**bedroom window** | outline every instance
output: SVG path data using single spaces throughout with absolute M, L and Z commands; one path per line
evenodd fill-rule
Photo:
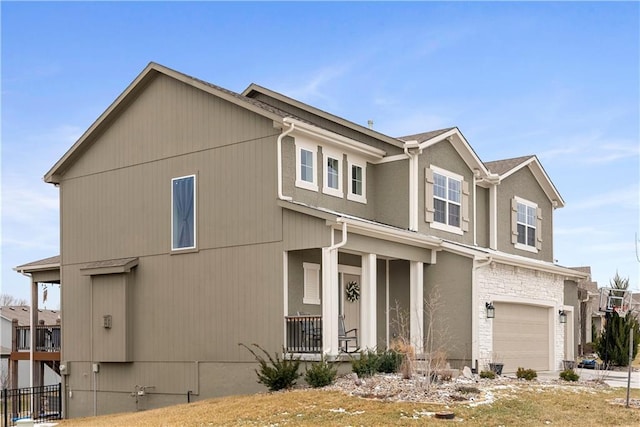
M 196 247 L 196 179 L 195 175 L 191 175 L 172 179 L 171 193 L 172 203 L 172 250 L 176 250 L 191 249 Z
M 542 223 L 541 211 L 535 203 L 516 197 L 512 201 L 512 241 L 516 248 L 534 252 L 537 252 L 541 247 L 541 221 Z
M 366 203 L 366 175 L 365 162 L 349 160 L 348 165 L 349 175 L 348 179 L 349 185 L 349 189 L 347 197 L 349 200 L 358 201 L 356 202 Z
M 468 182 L 464 180 L 463 176 L 433 166 L 425 169 L 425 221 L 431 223 L 431 227 L 442 230 L 458 234 L 462 234 L 469 229 L 469 216 L 468 212 L 469 198 L 469 190 Z
M 318 191 L 316 168 L 316 160 L 317 146 L 313 145 L 313 144 L 300 141 L 296 141 L 296 186 L 313 191 Z
M 336 152 L 323 147 L 323 155 L 324 159 L 323 174 L 324 178 L 323 185 L 323 193 L 338 197 L 343 197 L 342 182 L 342 153 Z

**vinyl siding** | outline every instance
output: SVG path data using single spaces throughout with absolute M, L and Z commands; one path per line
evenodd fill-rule
M 553 208 L 548 198 L 529 169 L 525 167 L 502 181 L 497 189 L 498 199 L 498 250 L 509 253 L 550 262 L 553 262 Z M 511 201 L 514 196 L 536 203 L 542 211 L 542 249 L 537 253 L 516 249 L 511 242 Z
M 475 225 L 472 220 L 473 210 L 473 193 L 472 189 L 473 181 L 473 173 L 452 145 L 445 140 L 426 149 L 423 152 L 419 157 L 418 186 L 418 206 L 419 212 L 418 217 L 419 225 L 418 230 L 423 233 L 453 241 L 468 244 L 473 244 L 473 234 Z M 461 235 L 433 228 L 425 220 L 424 210 L 425 208 L 425 169 L 430 167 L 431 165 L 462 176 L 469 186 L 468 210 L 470 221 L 468 230 Z
M 448 359 L 461 363 L 470 363 L 471 357 L 471 335 L 472 273 L 472 260 L 467 258 L 446 252 L 438 252 L 436 264 L 425 265 L 424 279 L 425 283 L 424 296 L 425 300 L 429 299 L 434 291 L 440 295 L 439 301 L 434 310 L 435 321 L 434 326 L 434 334 L 436 341 L 436 349 L 440 346 L 446 348 Z M 428 325 L 428 311 L 425 303 L 425 332 Z
M 371 169 L 375 177 L 375 215 L 371 220 L 405 229 L 407 229 L 409 224 L 409 194 L 408 190 L 409 180 L 409 169 L 408 160 L 402 160 L 393 162 L 374 165 Z M 368 199 L 371 191 L 367 193 Z

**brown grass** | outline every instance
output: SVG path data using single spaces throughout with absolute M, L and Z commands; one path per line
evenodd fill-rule
M 533 387 L 528 383 L 503 390 L 494 402 L 473 407 L 467 403 L 445 406 L 436 404 L 384 402 L 347 396 L 342 393 L 317 390 L 299 390 L 222 398 L 146 411 L 63 421 L 60 426 L 68 427 L 93 426 L 253 426 L 286 425 L 290 426 L 401 425 L 435 425 L 444 423 L 425 413 L 446 410 L 454 411 L 461 424 L 472 426 L 515 425 L 607 426 L 611 425 L 628 426 L 640 426 L 640 410 L 613 404 L 613 399 L 624 400 L 626 389 L 587 389 L 580 387 Z M 632 390 L 631 398 L 640 399 L 640 390 Z

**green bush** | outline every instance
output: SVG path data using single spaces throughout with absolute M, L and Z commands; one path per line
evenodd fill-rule
M 484 370 L 480 372 L 480 378 L 489 379 L 495 379 L 496 375 L 495 372 L 488 370 Z
M 300 362 L 300 358 L 280 359 L 278 353 L 275 353 L 275 359 L 270 356 L 266 351 L 254 342 L 253 346 L 260 350 L 266 355 L 268 362 L 261 356 L 257 354 L 249 347 L 239 342 L 239 345 L 244 347 L 253 355 L 260 365 L 255 371 L 258 376 L 258 383 L 264 384 L 271 391 L 275 391 L 284 389 L 288 389 L 295 385 L 297 380 L 302 374 L 298 373 Z
M 305 374 L 305 380 L 311 387 L 316 388 L 327 386 L 333 383 L 337 375 L 337 368 L 333 366 L 335 364 L 327 362 L 325 358 L 323 357 L 320 362 L 314 363 L 312 364 L 310 369 L 306 369 Z
M 530 381 L 537 377 L 537 373 L 535 370 L 531 369 L 525 369 L 521 367 L 520 366 L 517 370 L 516 375 L 518 379 L 524 379 L 528 381 Z
M 352 367 L 352 371 L 360 378 L 368 377 L 374 375 L 378 370 L 379 361 L 380 359 L 378 354 L 372 351 L 368 351 L 364 352 L 360 352 L 360 357 L 357 359 L 352 359 L 351 363 Z
M 629 358 L 629 335 L 633 332 L 634 338 L 634 343 L 640 342 L 640 324 L 634 315 L 630 311 L 625 317 L 621 317 L 615 312 L 608 314 L 604 330 L 597 337 L 594 343 L 595 350 L 606 366 L 612 365 L 619 366 L 628 366 Z M 638 350 L 637 345 L 632 350 L 633 358 L 637 357 Z
M 579 377 L 579 376 L 574 370 L 570 369 L 563 370 L 565 371 L 560 372 L 559 377 L 564 380 L 567 381 L 574 381 L 572 382 L 578 381 Z
M 385 351 L 378 353 L 378 359 L 376 371 L 383 373 L 394 373 L 398 371 L 402 363 L 403 355 L 397 351 L 393 350 L 385 350 Z

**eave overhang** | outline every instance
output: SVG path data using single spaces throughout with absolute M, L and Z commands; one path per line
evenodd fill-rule
M 499 176 L 502 181 L 525 167 L 528 167 L 555 208 L 561 208 L 565 206 L 565 202 L 558 191 L 536 156 L 535 155 Z
M 354 153 L 368 161 L 374 163 L 382 159 L 386 153 L 385 151 L 335 133 L 305 122 L 291 117 L 287 117 L 282 120 L 285 124 L 291 124 L 296 125 L 291 135 L 300 134 L 318 138 L 342 149 L 348 152 Z

